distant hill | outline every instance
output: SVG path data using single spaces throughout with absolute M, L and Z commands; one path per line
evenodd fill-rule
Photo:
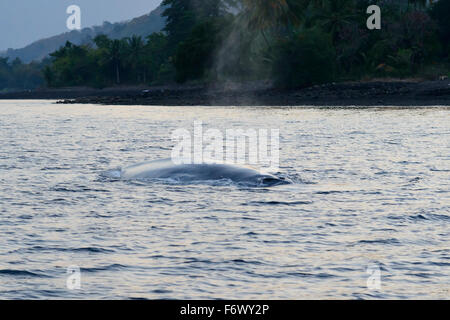
M 79 31 L 72 31 L 48 38 L 39 40 L 21 49 L 10 49 L 5 52 L 1 52 L 0 56 L 7 57 L 12 61 L 16 58 L 20 58 L 23 62 L 28 63 L 32 61 L 37 61 L 41 60 L 64 45 L 68 41 L 78 45 L 92 43 L 93 38 L 100 34 L 104 34 L 111 38 L 116 39 L 122 38 L 134 35 L 142 36 L 144 37 L 153 33 L 161 31 L 165 25 L 165 18 L 161 16 L 164 8 L 160 5 L 157 9 L 146 15 L 124 22 L 114 23 L 104 22 L 102 26 L 97 26 L 90 28 L 86 28 Z

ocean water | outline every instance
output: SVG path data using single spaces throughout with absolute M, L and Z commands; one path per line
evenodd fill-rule
M 319 108 L 173 107 L 57 105 L 50 101 L 0 101 L 0 299 L 219 299 L 377 299 L 450 298 L 450 108 L 421 108 L 323 109 Z M 205 128 L 255 128 L 280 129 L 280 175 L 293 179 L 293 184 L 261 188 L 245 187 L 231 183 L 178 183 L 174 181 L 127 181 L 104 178 L 105 171 L 147 161 L 169 157 L 174 144 L 170 136 L 177 128 L 191 128 L 195 120 L 203 121 Z M 80 289 L 69 286 L 73 275 L 67 272 L 72 265 L 79 269 Z

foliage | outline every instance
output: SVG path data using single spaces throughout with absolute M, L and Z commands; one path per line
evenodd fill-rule
M 287 39 L 281 40 L 277 47 L 277 55 L 273 69 L 275 78 L 278 85 L 285 87 L 300 87 L 332 81 L 334 77 L 335 63 L 335 51 L 333 47 L 330 35 L 318 29 L 306 29 L 294 34 Z
M 226 7 L 234 1 L 214 0 L 164 0 L 162 3 L 165 9 L 162 15 L 168 20 L 164 29 L 168 35 L 168 49 L 171 55 L 173 54 L 180 43 L 187 39 L 197 24 L 201 24 L 206 19 L 221 17 L 227 14 Z
M 97 36 L 94 40 L 96 47 L 74 45 L 69 42 L 63 47 L 51 54 L 52 64 L 43 71 L 47 84 L 54 87 L 87 85 L 97 87 L 103 87 L 108 85 L 149 83 L 155 80 L 163 64 L 167 59 L 165 52 L 167 41 L 166 36 L 160 33 L 156 33 L 151 35 L 145 40 L 138 36 L 121 39 L 110 39 L 104 35 Z
M 227 21 L 223 20 L 208 20 L 196 26 L 189 37 L 179 45 L 175 58 L 174 65 L 177 71 L 176 76 L 177 82 L 184 82 L 188 80 L 193 80 L 203 78 L 206 72 L 213 67 L 216 50 L 221 42 L 224 35 L 222 30 L 226 28 Z
M 7 90 L 27 90 L 35 88 L 43 84 L 44 78 L 42 71 L 44 68 L 47 61 L 44 61 L 40 63 L 33 62 L 29 64 L 23 64 L 21 60 L 17 58 L 11 62 L 8 61 L 8 58 L 0 58 L 0 91 Z
M 194 81 L 218 81 L 275 80 L 278 85 L 286 87 L 305 86 L 324 82 L 385 76 L 390 77 L 431 76 L 448 73 L 450 33 L 450 0 L 440 0 L 429 9 L 423 0 L 337 0 L 333 1 L 319 0 L 164 0 L 160 12 L 167 22 L 164 31 L 145 37 L 138 33 L 124 38 L 96 35 L 91 45 L 76 45 L 69 42 L 51 54 L 51 60 L 45 63 L 24 65 L 18 62 L 7 62 L 0 60 L 0 88 L 37 86 L 44 78 L 48 86 L 95 86 L 149 84 Z M 367 7 L 375 3 L 382 7 L 382 30 L 370 30 L 366 27 Z
M 450 52 L 450 0 L 441 0 L 434 4 L 430 12 L 431 17 L 435 20 L 438 27 L 438 31 L 441 41 L 441 43 L 445 46 L 447 50 L 446 49 L 447 59 Z

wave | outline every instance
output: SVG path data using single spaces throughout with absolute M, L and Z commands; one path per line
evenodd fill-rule
M 241 204 L 245 206 L 250 205 L 263 206 L 267 205 L 278 206 L 289 206 L 304 205 L 308 205 L 314 203 L 311 201 L 249 201 L 251 202 L 243 203 Z
M 10 269 L 0 269 L 0 275 L 5 275 L 23 277 L 37 277 L 44 278 L 49 276 L 29 271 L 24 270 Z

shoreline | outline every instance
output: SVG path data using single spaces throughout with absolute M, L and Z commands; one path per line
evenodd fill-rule
M 384 80 L 365 82 L 345 82 L 320 85 L 299 89 L 274 89 L 267 83 L 236 84 L 226 85 L 191 85 L 177 86 L 179 85 L 149 87 L 145 86 L 127 87 L 117 87 L 101 89 L 83 88 L 42 89 L 32 91 L 16 92 L 0 94 L 0 100 L 57 100 L 56 104 L 76 104 L 174 106 L 320 106 L 324 107 L 333 106 L 352 106 L 359 107 L 392 106 L 406 107 L 415 106 L 450 106 L 450 79 L 433 81 L 402 81 L 398 80 L 388 81 Z

